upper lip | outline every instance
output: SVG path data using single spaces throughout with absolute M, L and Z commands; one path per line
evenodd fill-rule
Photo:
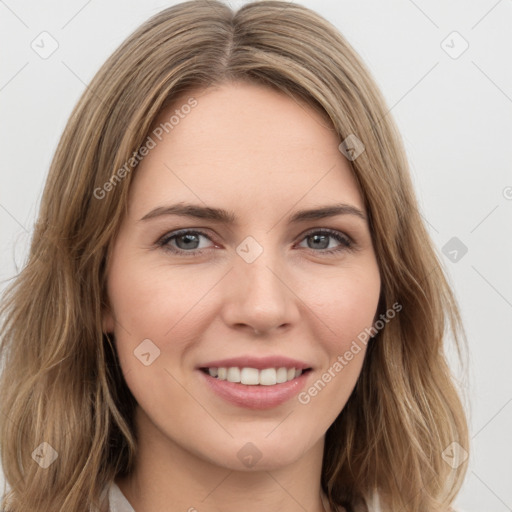
M 285 368 L 293 368 L 305 370 L 311 368 L 311 364 L 284 356 L 274 355 L 276 356 L 257 357 L 251 356 L 242 356 L 207 362 L 198 366 L 198 368 L 229 367 L 237 367 L 241 368 L 248 367 L 258 369 L 287 367 Z

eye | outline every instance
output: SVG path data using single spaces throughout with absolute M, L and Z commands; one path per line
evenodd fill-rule
M 213 246 L 201 246 L 200 240 L 203 238 L 211 241 L 211 237 L 201 231 L 186 229 L 174 232 L 165 235 L 155 244 L 165 250 L 180 256 L 198 256 Z M 321 254 L 331 254 L 346 251 L 355 251 L 355 245 L 349 237 L 338 231 L 329 229 L 320 229 L 322 230 L 311 231 L 303 236 L 302 240 L 312 240 L 307 244 L 307 248 L 312 250 Z M 337 241 L 338 245 L 332 246 L 329 239 Z
M 345 251 L 350 251 L 354 250 L 354 245 L 351 239 L 342 233 L 338 231 L 327 229 L 323 229 L 310 232 L 305 235 L 303 239 L 308 240 L 309 239 L 313 241 L 308 245 L 308 248 L 313 249 L 321 249 L 321 254 L 330 254 Z M 338 242 L 338 246 L 330 246 L 330 242 L 329 239 L 333 239 Z
M 210 237 L 201 231 L 189 230 L 183 230 L 166 235 L 157 242 L 157 245 L 170 252 L 181 255 L 194 256 L 201 254 L 206 247 L 199 247 L 201 237 L 211 240 Z M 176 246 L 171 245 L 170 242 L 175 242 Z

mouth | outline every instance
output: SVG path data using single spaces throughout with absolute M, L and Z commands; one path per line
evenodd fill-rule
M 249 367 L 239 367 L 234 366 L 230 367 L 203 367 L 198 369 L 213 379 L 249 386 L 264 386 L 268 387 L 277 386 L 297 379 L 303 375 L 310 372 L 313 368 L 277 367 L 272 367 L 260 369 Z
M 234 406 L 249 409 L 270 409 L 288 402 L 302 390 L 306 385 L 314 371 L 314 366 L 306 360 L 301 360 L 278 354 L 270 354 L 258 357 L 253 354 L 248 354 L 227 358 L 204 361 L 196 367 L 197 373 L 208 390 L 218 397 Z
M 312 372 L 312 368 L 305 368 L 301 369 L 284 367 L 272 368 L 233 367 L 204 367 L 198 368 L 198 375 L 201 376 L 207 388 L 215 395 L 225 401 L 239 408 L 258 410 L 268 410 L 287 403 L 304 388 Z

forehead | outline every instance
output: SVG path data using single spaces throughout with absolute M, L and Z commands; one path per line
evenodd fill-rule
M 348 162 L 338 149 L 339 138 L 333 127 L 324 116 L 311 107 L 271 88 L 256 84 L 231 83 L 212 88 L 192 91 L 179 97 L 159 115 L 149 132 L 155 144 L 136 169 L 131 191 L 130 208 L 136 216 L 155 203 L 173 200 L 200 200 L 209 205 L 232 202 L 233 209 L 243 204 L 248 208 L 261 207 L 268 208 L 270 203 L 284 207 L 285 198 L 291 204 L 301 201 L 301 205 L 346 201 L 363 208 L 360 192 Z

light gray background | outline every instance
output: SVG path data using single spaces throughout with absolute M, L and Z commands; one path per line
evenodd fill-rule
M 468 335 L 471 362 L 466 387 L 470 400 L 471 454 L 467 479 L 456 504 L 462 511 L 512 511 L 512 373 L 509 367 L 512 360 L 512 222 L 512 0 L 451 1 L 375 0 L 294 0 L 315 10 L 336 25 L 365 60 L 382 90 L 403 137 L 423 215 L 457 294 Z M 177 2 L 167 1 L 117 0 L 30 1 L 0 0 L 0 166 L 0 290 L 25 260 L 43 186 L 55 147 L 74 104 L 105 59 L 138 25 L 157 12 Z M 41 32 L 46 31 L 58 42 L 58 48 L 49 58 L 42 59 L 30 45 L 49 48 L 49 38 L 42 42 Z M 468 248 L 464 255 L 444 245 L 454 236 Z M 457 57 L 465 42 L 452 32 L 457 31 L 470 47 Z M 454 372 L 463 379 L 455 360 L 451 357 Z M 234 7 L 244 3 L 232 1 Z

